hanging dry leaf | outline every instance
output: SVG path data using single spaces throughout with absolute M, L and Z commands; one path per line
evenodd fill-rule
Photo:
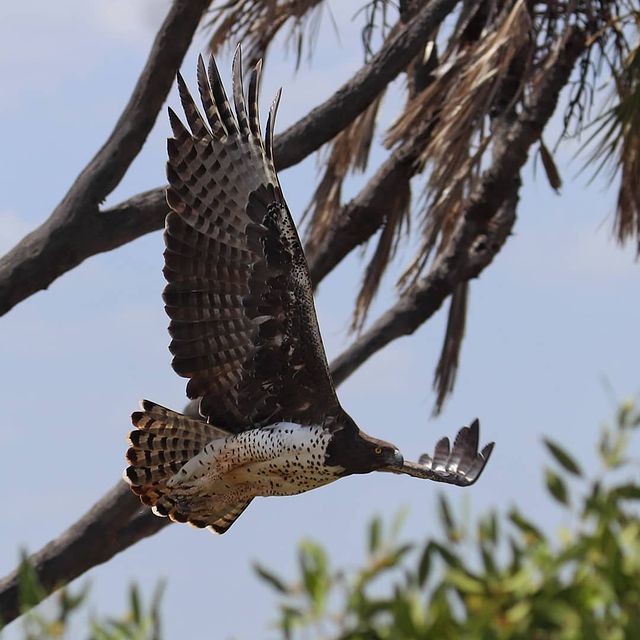
M 542 140 L 540 140 L 539 150 L 543 167 L 550 185 L 554 191 L 559 192 L 562 185 L 562 181 L 556 165 L 552 155 Z

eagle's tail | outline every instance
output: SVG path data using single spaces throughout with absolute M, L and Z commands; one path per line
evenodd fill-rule
M 136 427 L 129 435 L 130 446 L 125 456 L 129 464 L 124 473 L 124 478 L 130 485 L 133 492 L 138 495 L 143 503 L 153 508 L 155 513 L 179 522 L 189 522 L 199 527 L 211 526 L 216 532 L 223 533 L 246 507 L 248 503 L 229 505 L 221 510 L 212 504 L 207 505 L 215 512 L 216 518 L 203 520 L 198 516 L 196 505 L 184 499 L 175 488 L 168 487 L 167 483 L 188 461 L 199 453 L 211 441 L 229 435 L 226 431 L 207 423 L 201 419 L 189 417 L 143 399 L 141 403 L 142 410 L 132 413 L 132 423 Z

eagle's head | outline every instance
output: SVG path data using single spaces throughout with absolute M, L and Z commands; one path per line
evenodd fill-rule
M 344 467 L 343 475 L 362 474 L 382 469 L 402 469 L 404 462 L 403 456 L 395 445 L 390 443 L 370 436 L 358 429 L 354 430 L 346 429 L 335 433 L 326 450 L 326 464 Z

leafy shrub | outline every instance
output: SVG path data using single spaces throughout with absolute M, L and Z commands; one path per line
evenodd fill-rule
M 277 626 L 284 638 L 308 637 L 347 640 L 482 639 L 537 640 L 602 639 L 611 640 L 640 638 L 640 535 L 638 459 L 629 458 L 631 438 L 640 425 L 640 414 L 629 402 L 620 408 L 613 427 L 605 426 L 597 447 L 600 468 L 586 471 L 557 442 L 544 440 L 552 464 L 543 471 L 549 496 L 571 515 L 572 529 L 563 531 L 559 541 L 551 540 L 531 515 L 516 507 L 503 517 L 493 510 L 480 518 L 474 526 L 461 526 L 444 496 L 438 500 L 442 535 L 415 545 L 400 542 L 398 520 L 386 529 L 378 518 L 369 525 L 367 557 L 362 567 L 348 570 L 332 568 L 326 552 L 318 545 L 307 540 L 298 547 L 299 578 L 291 584 L 264 567 L 256 567 L 261 578 L 279 592 L 281 601 Z

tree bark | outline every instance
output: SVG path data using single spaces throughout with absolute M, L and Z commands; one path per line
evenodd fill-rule
M 139 152 L 154 124 L 158 113 L 172 85 L 176 73 L 190 44 L 202 16 L 209 5 L 209 0 L 175 0 L 156 36 L 149 57 L 130 98 L 107 141 L 80 174 L 53 213 L 41 226 L 30 233 L 0 261 L 0 316 L 36 291 L 46 288 L 59 276 L 74 267 L 87 257 L 86 246 L 92 244 L 91 237 L 101 230 L 99 205 L 118 184 Z

